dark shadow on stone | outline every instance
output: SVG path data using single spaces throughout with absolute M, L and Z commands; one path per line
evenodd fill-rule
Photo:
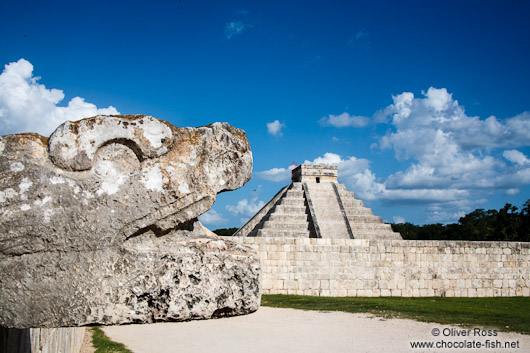
M 30 329 L 25 329 L 7 328 L 0 325 L 0 353 L 31 353 L 31 344 Z
M 127 240 L 136 237 L 141 236 L 141 235 L 151 231 L 156 237 L 161 237 L 168 234 L 173 231 L 180 230 L 194 231 L 194 224 L 199 220 L 195 217 L 194 219 L 184 222 L 173 228 L 166 229 L 162 229 L 155 225 L 154 224 L 140 229 L 126 238 Z

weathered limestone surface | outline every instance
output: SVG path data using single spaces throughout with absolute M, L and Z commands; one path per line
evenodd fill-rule
M 183 320 L 249 313 L 258 308 L 260 298 L 259 281 L 259 261 L 252 249 L 209 235 L 195 218 L 212 207 L 217 193 L 238 188 L 249 180 L 252 166 L 252 155 L 244 132 L 227 124 L 217 123 L 197 128 L 178 128 L 153 117 L 138 115 L 134 116 L 99 116 L 61 125 L 48 139 L 34 133 L 0 136 L 0 325 L 17 328 L 74 326 L 97 323 L 106 324 L 168 320 Z

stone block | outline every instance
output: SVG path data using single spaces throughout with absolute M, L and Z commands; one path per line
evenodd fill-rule
M 403 296 L 407 296 L 405 295 L 403 295 L 402 290 L 400 289 L 391 289 L 391 296 L 398 297 Z
M 345 297 L 349 295 L 346 293 L 348 293 L 346 289 L 338 289 L 334 291 L 333 296 L 344 297 Z
M 391 290 L 387 289 L 381 289 L 380 292 L 380 296 L 384 297 L 389 296 L 391 296 Z
M 279 280 L 275 280 L 273 284 L 273 289 L 275 290 L 279 290 L 284 289 L 284 280 L 278 279 Z
M 349 289 L 351 290 L 347 290 L 347 296 L 352 297 L 356 297 L 357 295 L 357 290 L 353 289 Z
M 283 273 L 278 273 L 276 276 L 277 279 L 280 280 L 286 280 L 290 279 L 290 274 L 285 272 Z
M 287 289 L 295 290 L 298 289 L 298 281 L 294 280 L 286 280 L 284 283 L 284 288 Z
M 268 289 L 269 289 L 273 288 L 274 280 L 270 279 L 264 279 L 262 283 L 262 286 L 263 290 Z

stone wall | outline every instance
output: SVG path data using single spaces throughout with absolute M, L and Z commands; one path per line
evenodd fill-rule
M 66 353 L 76 353 L 80 352 L 85 332 L 85 327 L 67 328 L 43 328 L 21 329 L 11 329 L 0 327 L 0 352 L 11 353 L 53 353 L 57 352 Z
M 431 296 L 466 297 L 530 296 L 530 243 L 451 241 L 424 241 L 345 239 L 273 238 L 245 237 L 232 237 L 232 239 L 255 248 L 261 261 L 263 294 L 290 294 L 324 296 L 387 296 L 420 297 Z

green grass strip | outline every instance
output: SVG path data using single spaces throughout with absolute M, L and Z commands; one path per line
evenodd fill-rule
M 530 334 L 530 297 L 463 298 L 433 297 L 410 298 L 404 297 L 325 297 L 286 295 L 263 295 L 261 304 L 268 307 L 289 308 L 307 310 L 332 311 L 338 311 L 354 313 L 368 313 L 385 318 L 403 318 L 435 323 L 458 325 L 468 327 L 493 328 L 503 331 L 509 331 Z
M 126 348 L 124 344 L 115 342 L 111 340 L 105 334 L 102 329 L 98 326 L 94 326 L 90 328 L 93 331 L 92 342 L 96 350 L 95 353 L 134 353 Z

